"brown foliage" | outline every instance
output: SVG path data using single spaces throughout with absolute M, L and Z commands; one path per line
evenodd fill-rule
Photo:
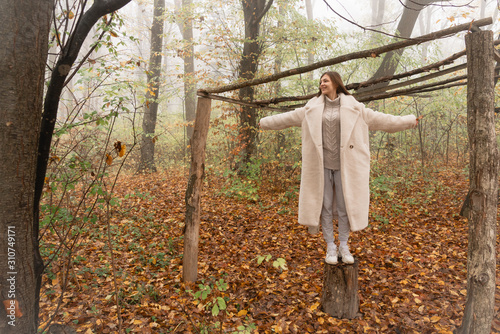
M 263 178 L 259 203 L 230 199 L 219 193 L 223 180 L 209 174 L 206 179 L 202 207 L 199 253 L 199 278 L 208 285 L 222 278 L 230 287 L 225 291 L 213 290 L 212 295 L 227 298 L 227 310 L 216 317 L 186 290 L 198 288 L 182 284 L 182 232 L 184 217 L 184 199 L 187 171 L 172 171 L 160 174 L 122 177 L 117 192 L 123 203 L 111 214 L 117 265 L 122 274 L 117 279 L 120 292 L 123 328 L 135 333 L 199 333 L 201 324 L 207 327 L 221 321 L 224 333 L 234 333 L 239 325 L 255 323 L 258 333 L 449 333 L 461 324 L 466 293 L 467 221 L 457 214 L 467 190 L 467 181 L 462 170 L 445 166 L 437 172 L 424 178 L 415 168 L 411 184 L 372 200 L 370 227 L 360 232 L 352 233 L 350 244 L 353 255 L 359 259 L 360 319 L 350 320 L 335 319 L 322 312 L 319 307 L 324 263 L 325 247 L 321 234 L 310 236 L 305 227 L 297 225 L 296 197 L 286 203 L 281 200 L 293 184 L 276 184 L 280 180 Z M 95 231 L 88 231 L 77 255 L 85 259 L 73 264 L 71 286 L 65 293 L 62 307 L 55 321 L 74 325 L 79 333 L 116 333 L 118 323 L 112 275 L 104 270 L 110 262 L 105 239 Z M 60 275 L 52 280 L 45 279 L 42 289 L 41 312 L 44 322 L 55 307 Z M 268 262 L 257 263 L 256 258 L 268 254 L 286 260 L 287 270 L 274 267 Z M 499 316 L 494 319 L 493 330 L 500 330 Z M 135 192 L 151 195 L 124 197 Z M 103 222 L 100 231 L 107 229 Z

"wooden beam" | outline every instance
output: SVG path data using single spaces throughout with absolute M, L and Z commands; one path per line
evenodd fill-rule
M 356 90 L 363 87 L 367 87 L 373 85 L 383 82 L 390 81 L 412 76 L 418 74 L 428 72 L 432 70 L 436 70 L 440 67 L 451 63 L 455 60 L 465 55 L 466 51 L 464 50 L 454 54 L 442 60 L 419 68 L 402 73 L 390 76 L 383 77 L 358 83 L 351 83 L 346 85 L 346 89 L 350 90 L 354 89 Z M 295 101 L 301 101 L 308 100 L 315 96 L 318 93 L 312 93 L 307 95 L 290 97 L 284 97 L 274 98 L 266 100 L 260 100 L 254 101 L 254 103 L 262 105 L 276 104 L 284 102 Z M 369 91 L 365 93 L 369 93 Z
M 198 257 L 199 230 L 200 224 L 200 202 L 204 173 L 205 153 L 211 110 L 211 99 L 199 97 L 198 101 L 191 144 L 191 161 L 190 174 L 185 196 L 186 208 L 184 242 L 183 267 L 183 280 L 186 282 L 193 282 L 197 280 Z
M 370 86 L 382 82 L 396 80 L 439 69 L 439 67 L 447 65 L 466 54 L 466 50 L 463 50 L 437 62 L 415 69 L 395 75 L 383 77 L 358 83 L 351 83 L 346 85 L 347 90 L 357 89 Z M 208 94 L 202 91 L 198 91 L 198 96 L 210 98 L 236 104 L 247 105 L 253 107 L 265 109 L 278 112 L 285 112 L 293 109 L 292 106 L 277 108 L 268 107 L 269 104 L 277 104 L 285 102 L 300 101 L 308 100 L 315 96 L 318 93 L 312 93 L 307 95 L 286 97 L 280 97 L 263 100 L 257 100 L 250 102 L 245 102 L 235 99 L 225 97 L 218 95 Z M 460 68 L 454 67 L 439 71 L 426 78 L 428 79 L 448 73 L 450 71 L 458 70 Z M 443 85 L 443 89 L 461 85 L 464 84 L 452 84 L 450 85 Z M 373 91 L 366 91 L 362 96 L 366 96 L 369 94 L 373 97 Z M 392 97 L 400 95 L 399 93 L 393 94 L 386 94 L 387 97 Z M 500 39 L 494 41 L 493 46 L 496 46 L 500 44 Z M 434 88 L 432 89 L 425 89 L 425 91 L 434 91 L 441 88 Z M 404 81 L 406 82 L 398 86 L 406 86 L 409 81 Z M 363 100 L 366 102 L 372 100 L 371 98 Z M 304 104 L 300 104 L 293 107 L 299 107 Z M 381 99 L 384 97 L 377 97 L 374 99 Z M 418 81 L 424 81 L 421 79 L 414 79 Z M 457 66 L 466 66 L 465 64 Z M 383 88 L 387 90 L 387 87 Z
M 402 73 L 390 76 L 374 79 L 359 83 L 355 83 L 346 85 L 347 90 L 354 89 L 356 90 L 383 82 L 402 79 L 408 77 L 418 74 L 432 71 L 433 70 L 439 70 L 440 67 L 453 63 L 457 59 L 465 55 L 466 51 L 464 50 L 454 54 L 442 60 L 419 68 Z
M 359 97 L 354 95 L 359 102 L 364 102 L 376 100 L 391 97 L 402 95 L 407 95 L 411 93 L 415 93 L 431 87 L 441 86 L 450 83 L 458 81 L 467 79 L 467 75 L 463 75 L 461 76 L 455 77 L 437 82 L 432 83 L 414 87 L 407 88 L 391 92 L 382 92 L 369 96 L 363 96 Z
M 211 94 L 207 94 L 200 92 L 198 92 L 198 96 L 230 103 L 235 104 L 247 106 L 255 108 L 259 108 L 272 111 L 283 112 L 293 110 L 292 108 L 283 107 L 277 108 L 279 107 L 270 107 L 265 104 L 259 103 L 255 101 L 253 102 L 249 102 L 217 95 Z
M 366 87 L 377 84 L 381 82 L 396 80 L 412 76 L 418 74 L 428 72 L 433 70 L 437 70 L 441 67 L 453 63 L 457 59 L 465 55 L 467 51 L 463 50 L 437 62 L 415 69 L 402 73 L 390 76 L 383 77 L 366 81 L 359 83 L 351 83 L 346 85 L 347 90 L 356 90 L 363 87 Z M 308 100 L 312 98 L 316 93 L 312 93 L 304 96 L 286 97 L 274 98 L 266 100 L 262 100 L 254 101 L 255 103 L 260 104 L 268 105 L 269 104 L 277 104 L 282 102 L 295 101 L 299 101 Z M 494 46 L 500 44 L 500 40 L 497 40 L 494 42 Z
M 457 71 L 467 68 L 467 64 L 462 64 L 450 68 L 417 78 L 412 79 L 408 80 L 395 84 L 383 87 L 377 88 L 373 90 L 365 91 L 355 97 L 360 98 L 380 93 L 387 92 L 402 87 L 411 85 L 420 82 L 425 81 Z
M 468 30 L 473 26 L 482 26 L 492 24 L 492 18 L 487 18 L 474 21 L 438 31 L 412 39 L 407 39 L 380 47 L 348 54 L 322 61 L 309 65 L 289 70 L 271 75 L 242 82 L 232 84 L 220 87 L 202 89 L 198 90 L 205 93 L 222 93 L 228 91 L 275 81 L 279 79 L 303 73 L 328 66 L 330 66 L 350 60 L 364 58 L 376 57 L 383 53 L 433 40 L 446 37 L 461 31 Z
M 446 89 L 448 88 L 467 85 L 467 82 L 463 81 L 463 82 L 444 84 L 442 82 L 431 85 L 425 85 L 425 87 L 421 86 L 407 89 L 404 89 L 392 92 L 379 94 L 379 95 L 370 96 L 362 98 L 359 102 L 367 103 L 367 102 L 379 100 L 393 97 L 404 96 L 412 96 L 423 93 Z
M 498 50 L 494 49 L 493 52 L 494 58 L 497 63 L 500 63 L 500 52 Z
M 406 95 L 414 95 L 419 94 L 436 91 L 438 90 L 442 90 L 454 87 L 462 86 L 466 86 L 467 85 L 467 81 L 465 80 L 461 80 L 463 81 L 453 83 L 438 85 L 433 87 L 425 88 L 418 90 L 417 90 L 410 94 L 403 94 Z

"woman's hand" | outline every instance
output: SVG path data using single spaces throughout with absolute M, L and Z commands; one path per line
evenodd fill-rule
M 420 115 L 420 116 L 416 118 L 416 122 L 415 127 L 417 127 L 419 122 L 419 119 L 420 121 L 423 117 L 423 115 Z

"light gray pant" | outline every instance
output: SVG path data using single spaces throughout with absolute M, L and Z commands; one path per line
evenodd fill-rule
M 333 209 L 334 189 L 335 187 L 335 195 L 338 217 L 338 223 L 339 241 L 344 242 L 348 241 L 350 231 L 350 227 L 346 210 L 341 181 L 341 175 L 340 170 L 334 171 L 326 168 L 324 170 L 324 188 L 323 205 L 321 215 L 321 222 L 324 238 L 328 245 L 334 243 Z

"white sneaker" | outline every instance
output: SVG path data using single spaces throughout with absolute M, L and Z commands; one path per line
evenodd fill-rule
M 348 247 L 340 247 L 339 250 L 340 256 L 342 260 L 342 262 L 348 264 L 352 264 L 354 263 L 354 259 L 351 253 L 350 252 Z
M 335 248 L 327 250 L 327 254 L 325 260 L 326 263 L 331 264 L 337 264 L 338 260 L 338 256 L 337 249 L 335 246 Z

